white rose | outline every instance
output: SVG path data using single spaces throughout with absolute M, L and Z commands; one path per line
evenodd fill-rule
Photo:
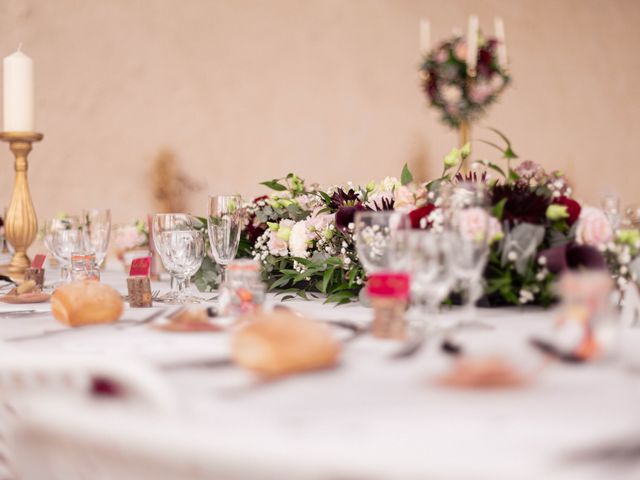
M 596 247 L 604 245 L 612 240 L 614 236 L 614 230 L 604 211 L 593 207 L 583 207 L 581 211 L 578 223 L 576 229 L 576 239 L 578 243 Z

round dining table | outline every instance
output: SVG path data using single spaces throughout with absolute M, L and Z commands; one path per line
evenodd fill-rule
M 343 344 L 339 364 L 334 368 L 284 377 L 267 381 L 229 362 L 232 328 L 217 332 L 181 333 L 163 331 L 145 323 L 133 328 L 118 328 L 118 324 L 69 328 L 58 323 L 51 314 L 49 303 L 26 305 L 0 304 L 0 338 L 5 347 L 28 352 L 66 352 L 129 359 L 149 365 L 159 373 L 179 400 L 184 424 L 210 429 L 220 449 L 231 452 L 268 452 L 276 461 L 300 463 L 331 479 L 566 479 L 640 478 L 640 329 L 620 327 L 609 353 L 594 362 L 576 364 L 552 360 L 531 347 L 530 338 L 552 338 L 557 310 L 531 307 L 480 309 L 477 315 L 483 327 L 452 330 L 448 338 L 462 349 L 466 358 L 500 357 L 527 378 L 524 384 L 502 388 L 464 388 L 447 386 L 440 379 L 455 366 L 456 358 L 442 348 L 442 336 L 427 336 L 422 347 L 413 354 L 398 358 L 396 354 L 403 346 L 402 341 L 379 339 L 367 334 L 355 337 L 346 329 L 331 327 Z M 373 310 L 358 303 L 336 306 L 320 299 L 290 299 L 283 304 L 319 321 L 339 320 L 365 326 L 373 319 Z M 125 308 L 122 321 L 142 321 L 155 311 L 169 312 L 174 306 L 157 303 L 150 309 Z M 114 267 L 102 273 L 102 281 L 126 294 L 126 275 Z M 457 308 L 446 308 L 430 322 L 454 322 L 463 314 Z M 212 293 L 202 293 L 203 306 L 216 303 Z M 168 281 L 154 282 L 152 288 L 167 291 Z M 247 462 L 237 462 L 237 478 L 241 478 Z M 281 303 L 277 295 L 268 294 L 268 305 Z M 18 316 L 9 312 L 27 308 L 36 311 Z

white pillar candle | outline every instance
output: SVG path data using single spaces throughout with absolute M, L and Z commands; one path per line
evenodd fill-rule
M 504 23 L 502 17 L 495 17 L 494 22 L 494 29 L 496 38 L 498 42 L 497 47 L 497 51 L 498 63 L 501 68 L 506 68 L 508 60 L 507 59 L 507 52 L 505 32 Z
M 428 19 L 421 19 L 419 25 L 420 53 L 424 56 L 426 56 L 430 49 L 430 23 Z
M 466 60 L 467 66 L 468 71 L 475 70 L 477 65 L 478 49 L 478 37 L 479 21 L 477 15 L 471 15 L 469 18 L 468 28 L 467 43 L 467 56 Z
M 3 98 L 4 120 L 4 132 L 17 131 L 27 132 L 34 131 L 34 67 L 32 59 L 23 53 L 19 48 L 16 52 L 4 58 L 3 65 Z

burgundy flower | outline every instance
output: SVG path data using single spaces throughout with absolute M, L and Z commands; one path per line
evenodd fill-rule
M 351 189 L 347 191 L 343 190 L 342 188 L 338 188 L 333 194 L 331 198 L 330 208 L 334 209 L 338 209 L 343 206 L 349 206 L 353 207 L 357 204 L 361 203 L 358 194 L 355 190 Z
M 525 184 L 507 184 L 505 185 L 498 185 L 493 188 L 491 192 L 491 197 L 492 205 L 496 205 L 505 198 L 506 200 L 503 211 L 503 220 L 508 221 L 510 225 L 523 222 L 535 224 L 544 224 L 546 221 L 546 212 L 551 200 Z
M 358 204 L 354 206 L 343 206 L 339 207 L 336 213 L 335 218 L 336 226 L 341 232 L 345 233 L 349 231 L 349 224 L 353 223 L 356 211 L 362 211 L 366 209 L 362 204 Z
M 437 207 L 430 203 L 414 210 L 409 213 L 409 217 L 411 222 L 411 227 L 414 229 L 422 229 L 421 222 L 422 218 L 427 218 L 430 213 L 434 211 Z M 431 226 L 427 223 L 426 227 Z
M 577 245 L 572 243 L 568 243 L 547 249 L 539 253 L 538 258 L 544 257 L 546 262 L 546 266 L 549 271 L 556 274 L 566 270 L 577 270 L 581 269 L 594 270 L 607 269 L 607 263 L 602 253 L 595 248 L 587 245 Z
M 581 208 L 580 204 L 576 201 L 572 199 L 565 196 L 561 196 L 553 200 L 553 204 L 561 205 L 566 207 L 568 215 L 567 222 L 569 225 L 573 225 L 577 221 L 579 217 L 581 212 Z

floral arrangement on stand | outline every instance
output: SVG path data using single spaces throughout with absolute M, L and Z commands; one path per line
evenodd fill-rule
M 444 160 L 442 176 L 427 183 L 416 183 L 406 165 L 399 179 L 391 177 L 364 185 L 347 184 L 323 189 L 316 185 L 310 185 L 294 174 L 262 183 L 273 191 L 246 204 L 246 225 L 243 231 L 239 256 L 252 257 L 262 263 L 264 279 L 272 290 L 283 294 L 284 298 L 326 295 L 326 302 L 345 303 L 356 299 L 366 280 L 366 275 L 358 259 L 353 236 L 355 212 L 365 210 L 394 210 L 406 212 L 415 229 L 442 229 L 444 217 L 439 192 L 442 184 L 468 181 L 485 183 L 491 200 L 492 241 L 485 277 L 483 304 L 489 306 L 534 304 L 546 306 L 555 300 L 553 284 L 559 272 L 568 269 L 609 269 L 617 284 L 622 287 L 630 280 L 637 280 L 640 269 L 640 232 L 636 229 L 622 229 L 613 224 L 603 210 L 582 205 L 572 197 L 572 190 L 565 176 L 560 171 L 548 172 L 532 161 L 525 161 L 511 168 L 517 157 L 508 139 L 498 131 L 504 146 L 493 143 L 507 163 L 506 169 L 496 163 L 482 160 L 472 162 L 472 172 L 463 175 L 462 166 L 471 156 L 469 145 L 451 151 Z M 217 280 L 217 269 L 209 258 L 193 280 L 202 291 L 214 287 Z
M 456 36 L 442 42 L 425 56 L 420 71 L 423 89 L 427 96 L 431 106 L 439 110 L 445 123 L 454 128 L 459 128 L 463 122 L 471 122 L 479 118 L 491 104 L 495 102 L 511 81 L 509 74 L 498 62 L 497 51 L 498 39 L 480 36 L 477 65 L 474 76 L 469 75 L 467 65 L 467 43 L 463 37 Z

